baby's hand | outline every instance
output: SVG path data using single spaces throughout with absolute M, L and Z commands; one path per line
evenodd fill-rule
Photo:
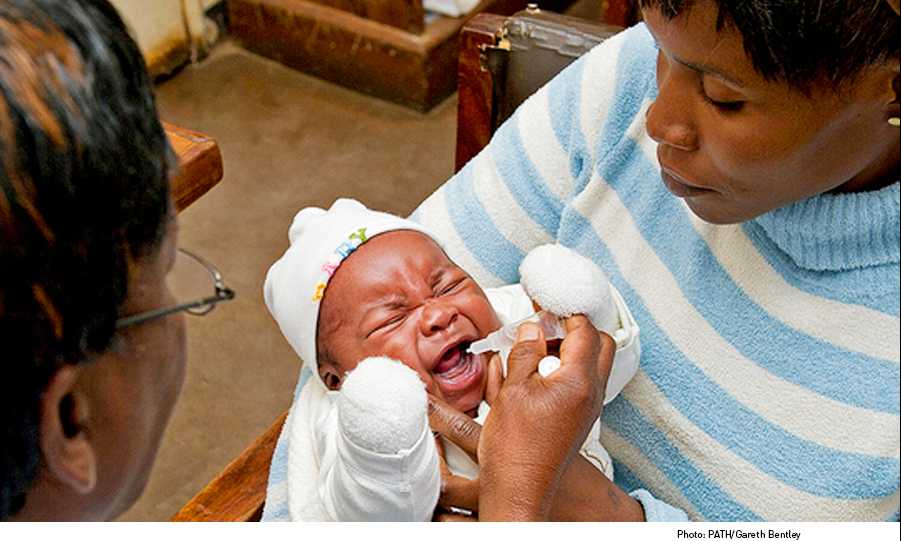
M 548 244 L 536 248 L 529 252 L 520 265 L 521 284 L 537 309 L 542 308 L 556 315 L 566 317 L 579 314 L 586 316 L 597 329 L 611 333 L 618 327 L 618 316 L 611 295 L 609 281 L 599 266 L 594 262 L 571 249 L 557 244 Z
M 424 384 L 413 370 L 398 361 L 385 357 L 370 357 L 359 363 L 357 367 L 347 375 L 342 385 L 338 401 L 339 423 L 343 431 L 350 440 L 368 450 L 380 453 L 391 453 L 412 448 L 427 428 L 428 399 Z

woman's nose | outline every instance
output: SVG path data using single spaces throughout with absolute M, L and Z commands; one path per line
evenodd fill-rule
M 690 152 L 698 149 L 698 133 L 693 119 L 692 104 L 692 96 L 688 94 L 682 83 L 673 77 L 664 76 L 658 79 L 659 90 L 657 98 L 649 107 L 646 113 L 646 129 L 650 137 L 659 144 Z
M 431 299 L 424 304 L 421 321 L 422 333 L 427 336 L 429 336 L 447 329 L 454 323 L 458 316 L 458 311 L 451 303 L 438 299 Z

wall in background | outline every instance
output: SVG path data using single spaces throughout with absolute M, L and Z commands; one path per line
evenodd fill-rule
M 223 0 L 109 0 L 117 8 L 131 30 L 144 55 L 151 73 L 155 76 L 167 75 L 189 62 L 202 58 L 218 37 L 218 30 L 214 22 L 208 19 L 205 13 L 216 8 Z

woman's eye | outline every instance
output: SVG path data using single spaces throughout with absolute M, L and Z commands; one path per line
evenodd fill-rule
M 724 111 L 729 112 L 737 112 L 741 110 L 744 105 L 744 101 L 722 101 L 716 100 L 712 98 L 705 94 L 703 94 L 704 99 L 709 103 L 715 107 Z
M 727 112 L 736 112 L 742 109 L 745 103 L 742 99 L 729 99 L 728 94 L 735 94 L 728 90 L 723 90 L 719 84 L 715 83 L 709 83 L 703 78 L 700 87 L 700 93 L 705 101 L 717 108 Z M 716 97 L 719 95 L 724 97 Z

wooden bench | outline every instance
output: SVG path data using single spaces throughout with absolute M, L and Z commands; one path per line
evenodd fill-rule
M 255 441 L 169 520 L 173 521 L 232 522 L 259 521 L 261 517 L 266 495 L 270 464 L 281 429 L 287 416 L 287 411 Z

